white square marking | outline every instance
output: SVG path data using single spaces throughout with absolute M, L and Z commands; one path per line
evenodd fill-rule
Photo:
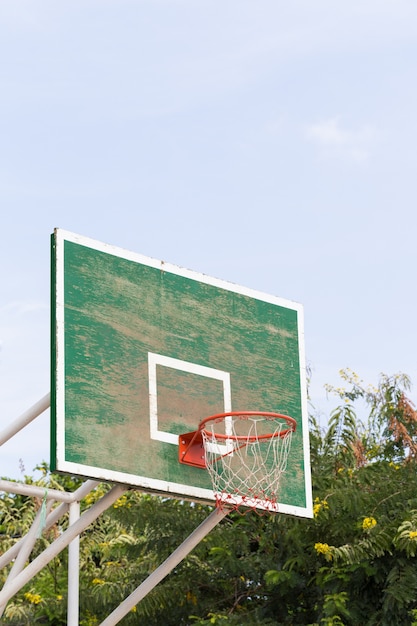
M 150 413 L 150 435 L 151 439 L 173 444 L 178 445 L 178 435 L 164 431 L 158 429 L 157 383 L 157 376 L 156 369 L 157 365 L 167 367 L 181 371 L 194 374 L 221 381 L 223 384 L 224 412 L 231 412 L 231 400 L 230 373 L 228 372 L 177 359 L 154 353 L 148 352 L 149 399 Z M 197 430 L 198 424 L 195 427 Z

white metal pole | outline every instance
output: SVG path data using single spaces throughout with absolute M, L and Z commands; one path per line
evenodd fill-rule
M 46 410 L 50 405 L 50 393 L 48 393 L 40 400 L 2 431 L 0 433 L 0 446 L 2 445 L 33 420 Z
M 108 508 L 126 491 L 126 487 L 122 485 L 115 486 L 90 508 L 83 513 L 80 518 L 61 535 L 41 554 L 36 558 L 15 578 L 10 583 L 6 590 L 4 587 L 0 592 L 0 606 L 8 601 L 47 564 L 58 554 L 77 536 L 104 511 Z
M 79 614 L 79 554 L 80 538 L 78 534 L 71 542 L 68 547 L 68 588 L 67 611 L 67 626 L 78 626 Z M 80 502 L 74 502 L 70 504 L 69 517 L 69 522 L 70 526 L 76 523 L 80 517 Z
M 172 569 L 182 561 L 204 537 L 230 512 L 226 510 L 215 509 L 159 567 L 151 573 L 133 593 L 129 596 L 102 622 L 100 626 L 114 626 L 166 576 L 170 573 Z
M 46 517 L 45 530 L 47 530 L 57 522 L 61 517 L 67 513 L 69 506 L 68 502 L 64 502 L 57 507 Z M 4 553 L 0 557 L 0 570 L 11 562 L 18 554 L 25 537 L 23 537 Z M 93 480 L 88 480 L 80 486 L 76 491 L 71 494 L 72 498 L 72 501 L 80 501 L 100 483 Z
M 6 491 L 4 492 L 36 497 L 43 498 L 45 491 L 45 487 L 4 480 L 0 480 L 0 491 Z M 71 503 L 74 499 L 74 493 L 62 491 L 55 489 L 51 489 L 47 488 L 47 495 L 48 499 L 53 499 L 58 501 Z
M 41 518 L 41 509 L 39 509 L 37 513 L 30 529 L 24 538 L 24 540 L 20 547 L 20 549 L 4 585 L 2 589 L 7 589 L 11 582 L 23 569 L 36 541 Z M 6 603 L 3 603 L 0 607 L 0 619 L 6 607 Z M 53 502 L 48 502 L 49 507 L 51 507 Z
M 11 580 L 24 569 L 25 564 L 28 559 L 36 541 L 40 529 L 41 509 L 39 509 L 32 525 L 25 538 L 18 555 L 15 560 L 9 575 L 10 580 Z M 47 505 L 50 511 L 53 503 L 51 500 Z M 5 587 L 8 584 L 6 580 Z

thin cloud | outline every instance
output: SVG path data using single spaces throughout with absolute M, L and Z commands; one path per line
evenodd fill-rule
M 306 134 L 308 139 L 316 144 L 321 154 L 326 157 L 333 157 L 337 156 L 347 158 L 359 162 L 367 161 L 371 155 L 372 142 L 375 134 L 373 129 L 369 126 L 365 126 L 358 129 L 349 129 L 342 127 L 339 117 L 333 117 L 308 126 Z

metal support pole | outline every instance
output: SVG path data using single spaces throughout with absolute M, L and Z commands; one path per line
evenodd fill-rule
M 226 510 L 215 509 L 171 555 L 155 570 L 148 577 L 133 593 L 129 596 L 102 622 L 100 626 L 114 626 L 165 577 L 169 574 L 174 567 L 184 559 L 205 536 L 230 512 Z
M 43 498 L 45 491 L 45 487 L 10 481 L 0 479 L 0 491 L 33 497 Z M 48 493 L 48 499 L 51 498 L 58 501 L 70 503 L 74 501 L 74 494 L 69 492 L 46 488 Z
M 47 409 L 50 405 L 50 393 L 48 393 L 40 400 L 2 431 L 0 433 L 0 446 L 2 445 Z
M 7 565 L 14 559 L 15 559 L 20 550 L 22 544 L 25 540 L 26 536 L 23 537 L 4 553 L 0 557 L 0 570 Z M 45 530 L 47 530 L 57 522 L 61 517 L 67 513 L 69 506 L 68 502 L 63 502 L 57 507 L 46 517 Z M 72 501 L 80 501 L 100 483 L 93 480 L 88 480 L 80 486 L 76 491 L 70 494 L 72 497 Z M 49 489 L 48 495 L 52 492 Z M 37 495 L 32 493 L 28 495 Z M 14 485 L 16 483 L 10 483 Z
M 40 508 L 37 513 L 30 529 L 24 538 L 19 551 L 4 585 L 2 589 L 7 589 L 13 579 L 24 569 L 26 561 L 28 559 L 36 541 L 39 529 L 41 514 Z M 3 603 L 0 607 L 0 618 L 1 618 L 6 607 L 6 603 Z M 52 500 L 48 504 L 50 510 L 52 504 Z
M 78 626 L 79 614 L 79 554 L 80 538 L 78 534 L 71 542 L 68 547 L 68 589 L 67 612 L 67 626 Z M 74 502 L 70 505 L 69 516 L 69 524 L 70 526 L 76 523 L 80 517 L 80 502 Z
M 122 485 L 116 485 L 89 509 L 84 512 L 78 520 L 61 535 L 41 554 L 36 558 L 15 578 L 10 583 L 7 589 L 3 588 L 0 593 L 0 606 L 6 603 L 28 582 L 46 565 L 66 547 L 77 536 L 103 512 L 108 508 L 126 491 L 126 487 Z

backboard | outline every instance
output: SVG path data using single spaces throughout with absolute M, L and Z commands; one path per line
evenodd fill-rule
M 202 419 L 213 414 L 235 410 L 275 411 L 291 416 L 298 421 L 279 504 L 279 512 L 311 517 L 312 511 L 303 332 L 303 309 L 300 305 L 57 229 L 52 236 L 52 339 L 51 468 L 56 471 L 131 485 L 146 491 L 213 504 L 213 493 L 207 471 L 178 463 L 178 434 L 196 429 Z

